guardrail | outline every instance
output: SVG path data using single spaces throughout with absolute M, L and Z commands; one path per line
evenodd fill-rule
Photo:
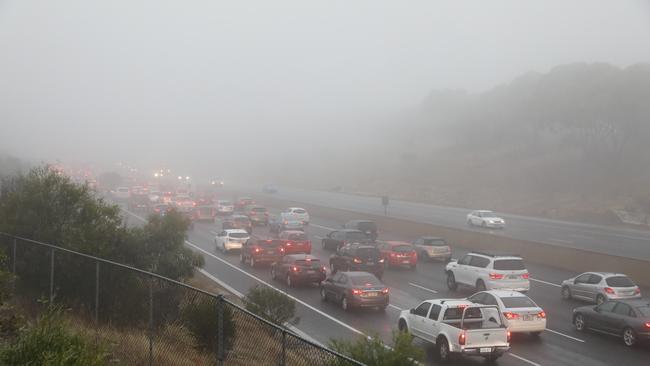
M 66 317 L 79 332 L 106 348 L 112 362 L 133 365 L 310 365 L 364 365 L 346 356 L 302 338 L 290 330 L 272 323 L 254 314 L 225 298 L 145 270 L 45 243 L 0 232 L 0 247 L 7 253 L 9 270 L 17 276 L 16 297 L 25 311 L 35 317 L 53 304 L 66 309 Z

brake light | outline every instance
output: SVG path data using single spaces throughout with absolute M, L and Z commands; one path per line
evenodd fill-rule
M 641 292 L 639 288 L 637 287 L 635 290 L 635 294 L 640 294 Z
M 524 279 L 529 279 L 529 273 L 525 273 L 521 275 L 521 278 Z
M 462 331 L 459 336 L 459 337 L 458 341 L 459 345 L 465 345 L 466 343 L 466 336 L 465 331 Z
M 288 246 L 291 246 L 291 242 L 287 241 L 289 242 L 286 242 L 287 247 Z
M 538 312 L 537 317 L 541 319 L 545 319 L 546 317 L 546 315 L 544 311 L 543 311 L 539 313 Z
M 489 276 L 490 279 L 493 280 L 498 280 L 503 279 L 504 275 L 503 274 L 495 273 L 490 273 Z
M 512 337 L 512 335 L 510 331 L 507 331 L 507 341 L 510 342 Z
M 396 253 L 392 252 L 390 254 L 391 258 L 392 257 L 396 256 Z
M 518 319 L 519 317 L 519 315 L 515 313 L 509 312 L 504 312 L 503 315 L 507 318 L 505 319 L 511 320 Z
M 643 325 L 647 328 L 650 328 L 650 322 L 647 322 Z
M 322 266 L 321 269 L 322 272 L 326 272 L 327 270 L 328 269 L 324 266 Z
M 288 223 L 288 221 L 284 221 L 284 225 L 287 225 Z
M 353 262 L 358 264 L 362 263 L 362 260 L 358 258 L 355 258 L 354 257 Z
M 382 288 L 382 293 L 384 294 L 388 294 L 389 292 L 389 288 L 384 288 L 383 290 Z
M 260 252 L 260 248 L 255 248 L 255 252 L 258 253 Z
M 384 259 L 383 258 L 379 260 L 379 263 L 384 263 Z
M 300 270 L 300 268 L 296 266 L 293 266 L 292 269 L 293 272 L 299 272 Z
M 352 289 L 352 294 L 355 295 L 359 295 L 361 294 L 361 290 L 357 289 Z
M 608 294 L 615 294 L 615 293 L 614 289 L 607 287 L 603 289 L 605 290 L 604 291 Z
M 281 247 L 279 249 L 281 253 L 284 253 L 285 251 L 285 249 Z
M 457 308 L 462 309 L 466 308 L 467 307 L 469 306 L 465 304 L 461 304 L 457 306 Z

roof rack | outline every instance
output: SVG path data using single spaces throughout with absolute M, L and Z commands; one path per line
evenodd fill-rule
M 512 253 L 491 253 L 479 251 L 470 251 L 469 254 L 473 254 L 471 253 L 483 255 L 491 257 L 504 257 L 508 256 L 513 257 L 520 257 L 521 259 L 521 255 Z

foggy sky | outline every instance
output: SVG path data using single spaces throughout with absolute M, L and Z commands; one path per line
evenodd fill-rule
M 37 160 L 71 160 L 130 161 L 135 164 L 186 165 L 190 169 L 233 169 L 235 163 L 252 167 L 267 160 L 291 158 L 292 154 L 317 159 L 334 145 L 354 153 L 355 143 L 372 139 L 372 127 L 393 119 L 397 124 L 400 110 L 418 104 L 432 89 L 459 88 L 481 92 L 529 71 L 546 72 L 555 65 L 576 62 L 606 62 L 621 66 L 650 61 L 650 3 L 646 1 L 517 1 L 357 1 L 253 0 L 249 1 L 75 0 L 0 0 L 0 151 Z

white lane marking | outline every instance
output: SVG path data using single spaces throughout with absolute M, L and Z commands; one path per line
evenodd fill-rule
M 529 278 L 530 281 L 532 281 L 544 284 L 555 287 L 561 288 L 561 285 L 545 281 L 533 278 Z
M 511 352 L 506 353 L 513 357 L 525 362 L 531 365 L 537 366 L 541 366 L 541 364 L 536 363 L 527 359 L 517 355 Z
M 359 330 L 320 310 L 296 297 L 286 292 L 279 289 L 254 275 L 249 273 L 227 261 L 213 254 L 186 240 L 185 243 L 190 246 L 219 261 L 230 267 L 255 280 L 279 292 L 283 293 L 290 298 L 308 308 L 314 311 L 340 325 L 358 334 L 364 336 L 368 336 Z
M 569 240 L 560 239 L 552 238 L 547 239 L 552 242 L 556 242 L 564 244 L 573 244 L 573 241 Z
M 410 282 L 407 283 L 412 286 L 420 289 L 426 291 L 436 294 L 438 293 L 438 291 L 421 286 Z
M 590 236 L 581 234 L 570 234 L 568 235 L 575 238 L 584 239 L 591 239 L 594 237 Z
M 338 229 L 327 227 L 328 226 L 324 226 L 316 224 L 310 223 L 309 226 L 312 226 L 328 230 L 333 231 Z
M 547 328 L 546 331 L 562 336 L 582 343 L 585 343 L 585 340 L 584 340 L 570 336 L 566 334 L 556 331 Z
M 399 311 L 403 311 L 403 309 L 399 307 L 392 304 L 389 304 L 388 306 Z

